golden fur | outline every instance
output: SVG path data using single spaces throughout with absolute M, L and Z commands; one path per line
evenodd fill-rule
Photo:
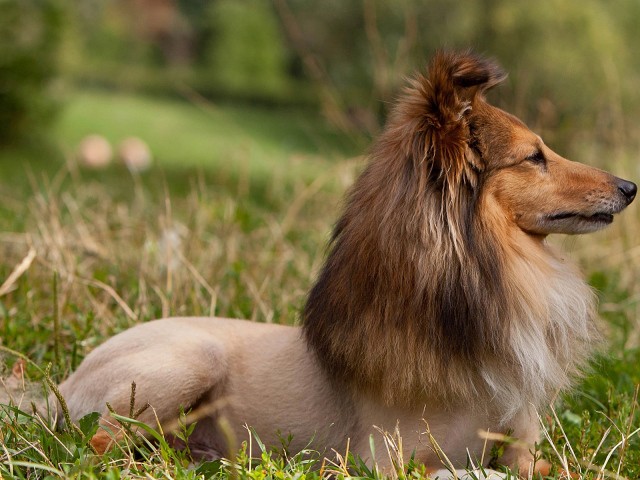
M 391 431 L 399 422 L 407 457 L 415 449 L 417 459 L 436 469 L 440 463 L 425 436 L 425 423 L 455 466 L 464 466 L 468 456 L 479 460 L 484 444 L 477 430 L 512 431 L 526 446 L 509 446 L 502 461 L 515 468 L 528 469 L 533 459 L 528 448 L 539 439 L 535 409 L 544 408 L 556 392 L 567 388 L 582 371 L 596 342 L 594 296 L 575 268 L 544 241 L 548 233 L 583 233 L 604 227 L 635 198 L 635 185 L 593 168 L 565 160 L 552 151 L 518 119 L 487 103 L 484 93 L 506 76 L 495 63 L 469 53 L 437 53 L 426 74 L 411 81 L 396 105 L 381 136 L 371 150 L 369 164 L 350 191 L 344 213 L 336 225 L 326 263 L 310 293 L 303 314 L 304 328 L 257 324 L 238 320 L 197 318 L 165 319 L 140 325 L 113 338 L 91 353 L 61 388 L 74 420 L 93 410 L 103 412 L 103 424 L 113 423 L 104 406 L 108 400 L 117 412 L 128 413 L 130 382 L 136 381 L 138 403 L 149 402 L 155 411 L 142 413 L 141 420 L 174 425 L 180 406 L 200 412 L 190 451 L 213 458 L 229 452 L 229 437 L 245 437 L 244 422 L 255 428 L 266 444 L 278 444 L 276 432 L 293 435 L 291 450 L 303 448 L 312 437 L 318 450 L 344 449 L 349 438 L 352 451 L 370 460 L 369 435 L 378 435 L 374 425 Z M 100 432 L 93 443 L 103 450 L 110 441 L 108 433 Z

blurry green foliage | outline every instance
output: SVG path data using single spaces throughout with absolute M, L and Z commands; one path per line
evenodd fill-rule
M 218 0 L 207 7 L 206 14 L 211 32 L 210 40 L 204 47 L 202 62 L 206 77 L 222 91 L 248 96 L 281 96 L 287 88 L 287 54 L 276 14 L 264 0 Z
M 138 10 L 135 6 L 141 3 L 125 0 L 88 0 L 81 2 L 69 3 L 68 23 L 64 32 L 62 47 L 62 72 L 65 79 L 82 86 L 114 88 L 120 90 L 140 90 L 146 93 L 157 93 L 164 94 L 174 92 L 176 79 L 182 80 L 184 75 L 174 69 L 163 55 L 161 35 L 153 30 L 153 24 L 147 17 L 153 18 L 153 12 L 144 17 L 141 13 L 149 10 L 143 6 Z M 165 2 L 157 2 L 161 7 Z
M 640 104 L 636 86 L 640 69 L 640 52 L 633 47 L 640 41 L 640 4 L 633 0 L 605 3 L 595 0 L 576 2 L 549 0 L 542 2 L 503 0 L 464 0 L 453 2 L 445 0 L 406 0 L 395 2 L 379 0 L 287 0 L 305 37 L 303 42 L 324 64 L 334 85 L 350 106 L 376 112 L 376 106 L 393 99 L 404 82 L 404 77 L 424 68 L 437 48 L 469 48 L 497 59 L 509 73 L 509 80 L 491 97 L 524 119 L 552 143 L 568 141 L 568 133 L 592 128 L 600 139 L 611 142 L 620 141 L 628 120 L 639 114 Z
M 50 94 L 51 83 L 57 72 L 57 49 L 60 37 L 63 15 L 59 2 L 52 0 L 28 0 L 12 1 L 2 0 L 0 4 L 0 146 L 31 138 L 45 125 L 55 111 L 55 102 Z
M 78 2 L 48 0 L 0 1 L 0 142 L 29 130 L 31 119 L 45 118 L 50 105 L 42 94 L 53 75 L 62 14 L 56 5 L 63 4 L 68 15 L 62 43 L 62 74 L 76 83 L 142 90 L 147 93 L 184 94 L 186 85 L 210 98 L 251 101 L 260 100 L 275 104 L 307 103 L 314 88 L 325 113 L 339 108 L 356 129 L 374 133 L 385 118 L 388 106 L 408 75 L 423 68 L 437 48 L 470 48 L 498 59 L 511 76 L 491 98 L 525 120 L 553 146 L 579 146 L 587 137 L 607 146 L 640 139 L 633 126 L 640 115 L 640 96 L 636 94 L 640 70 L 640 50 L 633 47 L 640 42 L 640 3 L 634 0 L 604 3 L 598 0 L 529 2 L 522 0 L 400 0 L 392 2 L 384 0 L 90 0 Z

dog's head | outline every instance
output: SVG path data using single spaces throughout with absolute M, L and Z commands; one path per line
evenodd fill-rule
M 417 78 L 410 84 L 392 117 L 387 129 L 392 138 L 404 139 L 401 148 L 417 169 L 423 170 L 429 183 L 442 189 L 447 208 L 468 208 L 469 202 L 497 207 L 505 218 L 525 232 L 536 235 L 555 233 L 577 234 L 595 231 L 611 223 L 614 216 L 634 200 L 637 189 L 635 184 L 594 168 L 565 159 L 553 151 L 519 119 L 487 103 L 484 93 L 504 79 L 505 75 L 496 63 L 469 53 L 441 53 L 436 54 L 430 65 L 427 76 Z

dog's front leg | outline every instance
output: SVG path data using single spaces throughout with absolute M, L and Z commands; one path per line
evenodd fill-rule
M 521 412 L 516 416 L 512 424 L 511 435 L 516 440 L 505 447 L 504 454 L 497 460 L 501 463 L 518 472 L 521 478 L 530 478 L 530 474 L 540 473 L 544 476 L 548 475 L 551 467 L 549 462 L 538 457 L 535 451 L 536 444 L 540 439 L 540 427 L 537 415 L 534 410 L 526 410 Z

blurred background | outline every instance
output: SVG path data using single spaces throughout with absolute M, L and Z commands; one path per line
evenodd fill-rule
M 143 135 L 159 160 L 184 165 L 221 161 L 200 151 L 196 158 L 172 158 L 176 150 L 195 139 L 181 137 L 180 114 L 189 117 L 188 107 L 209 108 L 216 105 L 242 127 L 277 143 L 289 142 L 289 150 L 337 149 L 343 153 L 358 152 L 380 128 L 389 104 L 408 74 L 423 68 L 435 49 L 443 47 L 469 47 L 498 59 L 510 74 L 507 84 L 494 94 L 495 100 L 526 121 L 553 146 L 569 154 L 585 145 L 620 148 L 637 144 L 640 103 L 637 86 L 640 72 L 639 2 L 631 0 L 605 4 L 596 0 L 530 2 L 502 0 L 425 1 L 331 0 L 87 0 L 80 2 L 57 0 L 24 0 L 0 2 L 0 147 L 27 145 L 46 139 L 64 149 L 73 149 L 84 134 L 97 133 L 116 143 L 123 134 Z M 214 123 L 204 136 L 215 137 L 218 132 Z M 163 153 L 164 142 L 172 144 L 171 152 Z M 282 133 L 288 123 L 295 135 Z M 296 112 L 309 119 L 299 123 Z
M 510 74 L 505 84 L 490 93 L 491 100 L 521 118 L 561 155 L 607 169 L 635 181 L 639 181 L 640 111 L 640 2 L 471 0 L 321 0 L 0 0 L 0 278 L 7 278 L 33 248 L 34 254 L 19 281 L 0 289 L 0 314 L 4 315 L 4 335 L 41 359 L 52 353 L 48 327 L 55 317 L 51 309 L 51 277 L 57 275 L 61 295 L 55 315 L 66 318 L 61 335 L 82 354 L 102 338 L 137 321 L 161 315 L 213 313 L 271 321 L 293 322 L 322 260 L 328 232 L 337 217 L 343 193 L 363 165 L 367 147 L 383 125 L 388 109 L 407 77 L 424 68 L 437 48 L 469 48 L 497 59 Z M 621 346 L 640 344 L 637 323 L 640 300 L 640 211 L 634 203 L 610 228 L 596 235 L 555 239 L 579 261 L 594 286 L 603 293 L 602 310 L 617 328 Z M 22 324 L 44 333 L 38 340 L 16 334 Z

